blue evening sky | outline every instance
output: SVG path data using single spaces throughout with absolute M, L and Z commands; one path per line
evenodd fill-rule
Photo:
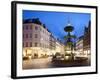
M 78 37 L 82 35 L 83 35 L 84 31 L 84 27 L 88 25 L 89 20 L 91 20 L 91 15 L 88 13 L 80 13 L 66 12 L 55 12 L 41 11 L 37 11 L 23 10 L 23 19 L 28 19 L 32 18 L 30 19 L 35 18 L 39 18 L 42 23 L 46 25 L 46 26 L 49 30 L 50 32 L 51 30 L 51 34 L 52 32 L 54 36 L 60 39 L 64 39 L 62 38 L 67 34 L 64 30 L 64 27 L 67 26 L 68 22 L 70 21 L 70 22 L 74 28 L 74 31 L 71 33 L 74 34 Z

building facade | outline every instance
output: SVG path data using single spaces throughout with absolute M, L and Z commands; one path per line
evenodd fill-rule
M 62 42 L 57 39 L 56 40 L 56 46 L 55 53 L 58 52 L 61 54 L 64 54 L 65 53 L 64 48 L 64 44 Z
M 84 51 L 84 54 L 90 54 L 91 46 L 91 22 L 89 21 L 88 27 L 85 27 L 84 32 L 84 38 L 83 42 L 84 48 L 83 47 Z
M 50 36 L 50 49 L 53 56 L 55 54 L 56 44 L 56 40 L 54 36 L 53 35 L 52 33 Z
M 26 19 L 28 20 L 24 20 L 23 23 L 23 56 L 32 56 L 32 58 L 36 58 L 40 57 L 49 56 L 56 53 L 57 52 L 63 53 L 64 52 L 63 49 L 64 49 L 63 47 L 64 45 L 60 43 L 56 39 L 51 32 L 47 29 L 45 25 L 40 22 L 39 19 Z
M 80 36 L 76 42 L 76 49 L 75 47 L 76 51 L 76 55 L 80 55 L 78 56 L 84 55 L 83 46 L 83 42 L 84 36 Z
M 50 35 L 51 33 L 41 24 L 40 23 L 37 19 L 34 19 L 33 21 L 31 20 L 27 21 L 23 23 L 23 47 L 24 49 L 23 50 L 24 56 L 28 54 L 29 56 L 29 54 L 33 56 L 34 57 L 39 57 L 50 54 L 48 53 L 50 49 L 50 43 L 49 45 L 50 41 Z M 36 22 L 35 20 L 36 20 L 38 21 Z

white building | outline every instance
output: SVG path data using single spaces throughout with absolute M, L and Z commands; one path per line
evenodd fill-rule
M 46 27 L 45 25 L 41 25 L 43 24 L 38 20 L 40 19 L 28 19 L 30 20 L 25 20 L 23 23 L 23 56 L 32 56 L 33 58 L 36 57 L 36 58 L 39 57 L 48 56 L 56 53 L 57 52 L 64 53 L 64 45 L 55 39 L 51 33 Z
M 55 52 L 60 52 L 58 53 L 64 54 L 65 53 L 64 48 L 64 43 L 63 45 L 60 41 L 56 40 L 56 47 Z
M 34 57 L 40 57 L 45 55 L 49 55 L 50 49 L 50 34 L 51 34 L 43 25 L 32 22 L 24 22 L 23 27 L 23 56 L 30 55 L 32 55 Z

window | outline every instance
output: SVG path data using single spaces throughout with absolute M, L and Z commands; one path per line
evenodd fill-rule
M 35 30 L 38 30 L 38 28 L 39 27 L 35 26 Z
M 32 47 L 32 42 L 30 42 L 30 47 Z
M 32 38 L 32 34 L 30 34 L 30 38 Z
M 35 38 L 39 37 L 37 36 L 39 35 L 35 34 Z
M 26 38 L 28 38 L 28 34 L 26 34 Z
M 35 43 L 35 47 L 37 47 L 37 45 L 39 44 Z
M 28 47 L 28 42 L 26 42 L 26 47 Z

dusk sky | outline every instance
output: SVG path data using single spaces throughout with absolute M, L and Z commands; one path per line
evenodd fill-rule
M 60 39 L 63 39 L 64 36 L 68 34 L 64 31 L 64 27 L 67 26 L 68 22 L 69 20 L 70 22 L 74 28 L 74 31 L 71 33 L 74 34 L 78 37 L 82 35 L 83 35 L 84 31 L 84 27 L 88 25 L 89 20 L 91 20 L 91 15 L 88 13 L 80 13 L 66 12 L 53 12 L 41 11 L 37 11 L 23 10 L 23 19 L 28 19 L 32 18 L 30 19 L 35 18 L 39 18 L 42 23 L 46 25 L 46 26 L 49 30 L 52 34 L 53 33 L 54 36 Z

